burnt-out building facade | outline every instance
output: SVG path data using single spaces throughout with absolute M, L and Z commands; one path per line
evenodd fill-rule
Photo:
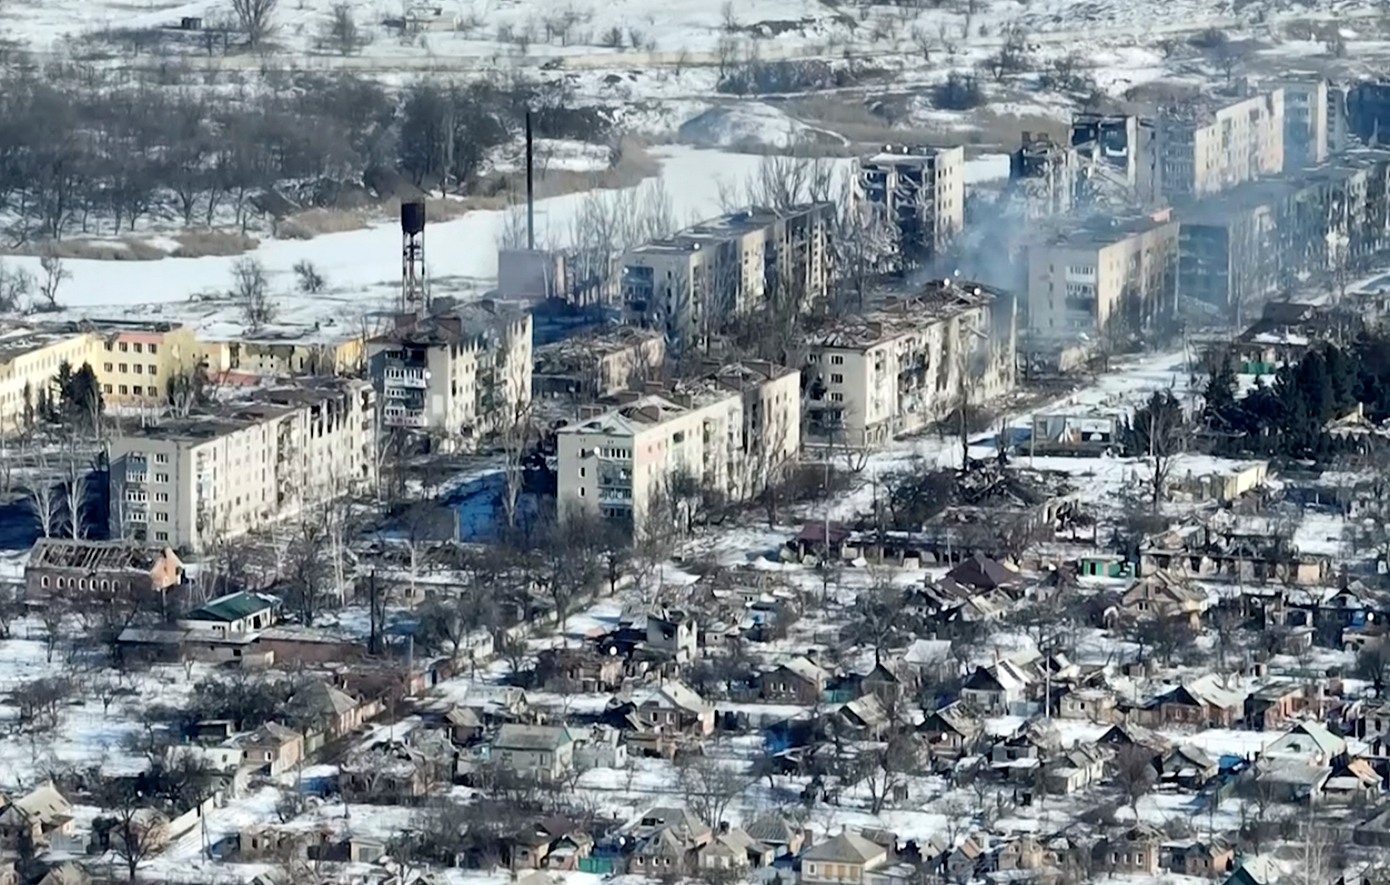
M 1156 131 L 1153 122 L 1133 115 L 1112 115 L 1081 113 L 1073 117 L 1070 147 L 1075 151 L 1074 202 L 1078 205 L 1089 205 L 1108 200 L 1129 204 L 1148 205 L 1157 202 L 1161 194 L 1160 170 L 1156 148 Z
M 1339 160 L 1280 179 L 1246 183 L 1216 197 L 1179 207 L 1179 293 L 1221 308 L 1237 323 L 1257 314 L 1262 304 L 1309 273 L 1329 274 L 1341 282 L 1352 276 L 1378 252 L 1390 246 L 1390 152 L 1357 151 Z
M 1390 139 L 1390 79 L 1382 79 L 1362 81 L 1349 87 L 1346 94 L 1346 126 L 1348 133 L 1360 140 L 1362 144 L 1371 145 L 1383 143 Z
M 1025 217 L 1030 219 L 1050 217 L 1068 212 L 1073 206 L 1076 182 L 1076 150 L 1055 141 L 1045 134 L 1024 132 L 1022 136 L 1020 148 L 1010 154 L 1010 194 L 1021 204 Z

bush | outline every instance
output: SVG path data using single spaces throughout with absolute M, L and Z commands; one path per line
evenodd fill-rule
M 933 91 L 933 103 L 936 108 L 948 110 L 964 111 L 980 107 L 985 101 L 985 93 L 977 77 L 971 74 L 952 72 L 945 82 L 937 85 Z

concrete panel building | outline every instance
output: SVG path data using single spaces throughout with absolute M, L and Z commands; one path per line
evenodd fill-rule
M 64 361 L 77 369 L 90 362 L 94 340 L 89 333 L 58 331 L 42 331 L 24 327 L 17 327 L 0 333 L 0 434 L 14 434 L 25 426 L 26 417 L 36 408 L 40 391 L 48 389 Z
M 716 367 L 655 394 L 635 395 L 615 407 L 561 429 L 557 435 L 557 501 L 562 519 L 583 513 L 596 514 L 631 527 L 638 535 L 669 527 L 673 499 L 696 487 L 739 500 L 758 494 L 796 461 L 800 448 L 801 413 L 800 372 L 758 360 Z
M 1027 306 L 1029 333 L 1037 340 L 1071 341 L 1084 334 L 1093 338 L 1117 325 L 1135 332 L 1161 326 L 1172 319 L 1176 307 L 1179 224 L 1166 210 L 1129 219 L 1100 218 L 1043 236 L 1027 248 L 1028 281 Z
M 853 197 L 867 224 L 886 231 L 896 253 L 895 265 L 903 267 L 929 266 L 942 256 L 960 234 L 964 225 L 964 152 L 962 147 L 886 146 L 881 152 L 859 158 Z
M 253 392 L 246 400 L 222 405 L 213 415 L 173 418 L 128 429 L 110 440 L 111 530 L 114 536 L 196 552 L 205 549 L 214 539 L 239 536 L 278 518 L 294 515 L 307 503 L 370 489 L 376 482 L 377 417 L 375 395 L 370 383 L 352 379 L 320 378 Z
M 1315 166 L 1327 161 L 1329 154 L 1329 91 L 1327 81 L 1319 76 L 1283 78 L 1268 84 L 1284 92 L 1284 152 L 1286 169 Z
M 809 335 L 806 374 L 806 444 L 859 447 L 875 446 L 899 434 L 915 431 L 949 414 L 964 398 L 976 405 L 1011 390 L 1015 380 L 1016 320 L 1014 298 L 974 283 L 936 280 L 909 297 L 887 301 L 880 308 L 858 316 L 833 320 Z
M 93 336 L 93 351 L 90 361 L 102 386 L 103 399 L 108 405 L 160 409 L 168 403 L 170 378 L 191 373 L 198 364 L 202 355 L 193 328 L 176 324 L 110 320 L 95 320 L 72 325 L 73 331 L 87 331 Z
M 1074 193 L 1073 202 L 1078 205 L 1090 206 L 1105 202 L 1127 205 L 1150 205 L 1161 198 L 1161 169 L 1158 156 L 1156 127 L 1152 121 L 1132 115 L 1109 115 L 1080 112 L 1073 117 L 1070 145 L 1075 157 Z
M 1260 177 L 1283 174 L 1284 168 L 1285 101 L 1283 89 L 1277 89 L 1226 103 L 1196 101 L 1167 109 L 1158 119 L 1158 142 L 1162 166 L 1161 177 L 1164 193 L 1172 201 L 1212 194 Z
M 728 319 L 748 313 L 776 298 L 806 309 L 826 298 L 830 269 L 829 231 L 834 210 L 833 203 L 813 203 L 783 211 L 758 208 L 728 214 L 699 223 L 667 239 L 645 244 L 629 251 L 621 261 L 621 303 L 625 320 L 664 332 L 669 342 L 682 347 L 697 343 L 721 329 Z
M 1065 213 L 1072 208 L 1076 190 L 1076 172 L 1077 158 L 1075 149 L 1055 142 L 1044 134 L 1022 132 L 1021 147 L 1010 155 L 1010 191 L 1022 202 L 1025 218 L 1045 218 Z
M 383 427 L 428 433 L 444 448 L 462 448 L 510 427 L 529 409 L 532 392 L 532 317 L 527 311 L 486 300 L 478 303 L 445 306 L 434 315 L 421 318 L 404 314 L 397 317 L 397 328 L 367 341 L 368 369 L 381 398 Z
M 670 527 L 672 500 L 682 486 L 724 490 L 730 487 L 729 466 L 742 448 L 742 397 L 731 392 L 702 401 L 677 402 L 659 395 L 644 396 L 618 408 L 561 429 L 557 435 L 557 507 L 563 521 L 594 513 L 630 528 L 638 537 L 661 532 Z
M 658 331 L 631 326 L 606 326 L 585 330 L 573 336 L 536 348 L 532 379 L 534 399 L 557 398 L 577 402 L 587 402 L 640 387 L 643 383 L 660 378 L 665 360 L 665 339 Z

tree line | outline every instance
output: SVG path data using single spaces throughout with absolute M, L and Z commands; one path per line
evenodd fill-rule
M 332 206 L 363 185 L 389 196 L 404 182 L 429 188 L 447 184 L 454 193 L 468 193 L 478 186 L 488 151 L 520 136 L 528 106 L 537 137 L 603 140 L 610 136 L 611 122 L 601 109 L 572 107 L 563 81 L 544 83 L 499 77 L 462 84 L 420 80 L 394 93 L 377 83 L 345 73 L 328 76 L 266 72 L 258 83 L 234 79 L 196 84 L 175 69 L 150 82 L 129 82 L 129 72 L 104 72 L 89 66 L 55 64 L 42 68 L 16 68 L 0 72 L 0 211 L 12 219 L 4 233 L 11 245 L 88 234 L 120 234 L 152 216 L 209 226 L 230 216 L 245 230 L 255 216 L 258 195 L 275 188 L 303 206 Z
M 1238 398 L 1236 369 L 1228 354 L 1210 368 L 1204 387 L 1204 405 L 1200 417 L 1203 428 L 1212 439 L 1212 450 L 1219 454 L 1280 456 L 1298 458 L 1325 458 L 1342 445 L 1325 431 L 1329 421 L 1348 415 L 1360 405 L 1367 420 L 1377 424 L 1390 416 L 1390 338 L 1379 332 L 1366 332 L 1345 348 L 1329 342 L 1311 349 L 1298 360 L 1282 366 L 1270 378 L 1258 377 L 1253 390 Z

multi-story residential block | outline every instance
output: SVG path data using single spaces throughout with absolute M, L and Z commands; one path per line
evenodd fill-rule
M 92 352 L 88 358 L 102 386 L 103 399 L 108 405 L 160 409 L 168 403 L 170 379 L 191 372 L 198 365 L 202 354 L 193 328 L 177 324 L 114 320 L 92 320 L 67 325 L 72 331 L 89 333 L 93 339 Z
M 1045 134 L 1024 131 L 1020 148 L 1010 155 L 1010 190 L 1022 201 L 1024 213 L 1027 218 L 1049 217 L 1067 212 L 1071 209 L 1075 194 L 1076 150 L 1055 142 Z
M 1137 332 L 1170 322 L 1176 307 L 1179 226 L 1167 209 L 1153 214 L 1129 219 L 1100 218 L 1053 233 L 1027 247 L 1028 282 L 1027 307 L 1029 334 L 1038 340 L 1074 340 L 1083 334 L 1094 337 L 1115 327 Z
M 1279 179 L 1244 184 L 1219 197 L 1198 202 L 1180 212 L 1178 287 L 1183 296 L 1198 299 L 1222 310 L 1239 326 L 1258 314 L 1263 302 L 1313 273 L 1330 275 L 1339 287 L 1390 244 L 1390 152 L 1357 149 L 1315 168 L 1296 170 Z
M 886 228 L 895 241 L 898 262 L 903 266 L 926 266 L 941 257 L 964 227 L 964 152 L 962 147 L 939 148 L 924 146 L 886 146 L 882 152 L 859 158 L 854 193 L 858 207 L 867 222 Z
M 732 213 L 694 225 L 668 239 L 645 244 L 629 251 L 622 259 L 621 299 L 626 319 L 661 330 L 672 343 L 691 344 L 718 330 L 729 320 L 776 299 L 804 309 L 824 299 L 828 287 L 830 255 L 829 232 L 834 206 L 821 201 L 781 211 L 759 208 Z
M 595 513 L 629 527 L 638 537 L 662 532 L 672 521 L 673 500 L 687 488 L 729 489 L 729 464 L 742 449 L 742 396 L 727 391 L 703 401 L 678 402 L 659 395 L 644 396 L 618 408 L 561 429 L 557 435 L 557 504 L 562 520 Z
M 1162 165 L 1161 178 L 1165 194 L 1173 201 L 1212 194 L 1256 178 L 1282 174 L 1284 167 L 1285 98 L 1283 89 L 1276 89 L 1226 104 L 1195 101 L 1170 108 L 1158 119 L 1158 142 Z
M 1295 77 L 1279 79 L 1272 84 L 1284 92 L 1284 164 L 1286 169 L 1317 165 L 1326 162 L 1329 154 L 1329 93 L 1327 81 L 1320 77 L 1311 76 L 1302 78 Z
M 17 328 L 0 333 L 0 435 L 20 431 L 37 405 L 40 392 L 48 389 L 64 362 L 77 369 L 91 360 L 93 340 L 88 333 L 39 331 L 29 328 Z
M 676 499 L 698 489 L 740 500 L 758 494 L 795 462 L 800 450 L 801 411 L 800 372 L 758 360 L 716 367 L 695 378 L 683 380 L 660 392 L 637 395 L 614 408 L 561 429 L 557 435 L 557 491 L 560 514 L 567 519 L 581 513 L 595 513 L 631 526 L 637 534 L 659 530 L 671 521 Z
M 400 428 L 431 433 L 445 448 L 470 443 L 512 427 L 528 410 L 532 393 L 532 319 L 529 312 L 486 300 L 475 304 L 453 305 L 431 316 L 399 315 L 396 329 L 370 339 L 367 346 L 369 372 L 380 393 L 383 428 Z
M 112 535 L 193 551 L 203 550 L 216 539 L 238 536 L 277 518 L 294 515 L 307 504 L 372 487 L 376 480 L 377 413 L 375 393 L 368 382 L 351 379 L 315 378 L 276 388 L 257 390 L 245 400 L 220 406 L 215 415 L 168 419 L 130 429 L 110 439 Z
M 1079 113 L 1073 119 L 1070 144 L 1076 156 L 1077 169 L 1074 179 L 1075 188 L 1074 203 L 1091 206 L 1106 197 L 1123 204 L 1149 205 L 1160 198 L 1160 169 L 1156 141 L 1156 129 L 1153 122 L 1133 115 L 1105 115 L 1093 113 Z
M 931 282 L 910 297 L 886 302 L 881 308 L 859 316 L 831 321 L 808 337 L 806 439 L 818 445 L 861 447 L 877 445 L 898 434 L 912 432 L 946 416 L 963 401 L 976 405 L 1010 390 L 1015 382 L 1016 307 L 1012 296 L 972 283 L 945 280 Z
M 658 331 L 631 326 L 608 326 L 586 330 L 569 338 L 536 348 L 532 379 L 533 397 L 538 399 L 550 397 L 586 401 L 614 395 L 660 377 L 665 359 L 665 339 Z
M 1327 89 L 1328 96 L 1327 113 L 1327 141 L 1329 154 L 1337 154 L 1349 149 L 1349 128 L 1348 105 L 1349 88 L 1345 84 L 1329 83 Z
M 240 372 L 269 377 L 287 377 L 301 375 L 346 375 L 358 373 L 365 367 L 365 339 L 360 330 L 346 331 L 340 334 L 317 330 L 258 337 L 241 337 L 234 340 L 209 340 L 201 342 L 200 346 L 208 373 Z
M 674 391 L 693 399 L 717 397 L 722 392 L 738 393 L 742 398 L 740 413 L 742 418 L 741 450 L 734 452 L 728 471 L 729 486 L 727 492 L 731 497 L 744 499 L 758 494 L 771 483 L 775 483 L 797 459 L 801 445 L 801 374 L 798 370 L 766 361 L 750 360 L 713 367 L 697 378 L 673 384 Z

